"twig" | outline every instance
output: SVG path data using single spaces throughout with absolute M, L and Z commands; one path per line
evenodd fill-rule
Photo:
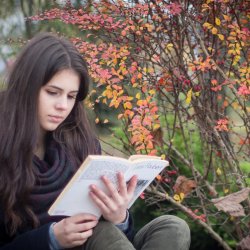
M 213 238 L 226 250 L 233 250 L 228 245 L 220 236 L 220 235 L 215 232 L 212 228 L 202 221 L 194 218 L 189 209 L 180 203 L 176 202 L 174 199 L 169 196 L 165 196 L 167 195 L 165 194 L 153 189 L 154 188 L 150 187 L 146 190 L 153 194 L 165 199 L 173 205 L 179 209 L 183 212 L 190 218 L 196 222 L 198 224 L 207 230 L 207 231 L 211 236 Z

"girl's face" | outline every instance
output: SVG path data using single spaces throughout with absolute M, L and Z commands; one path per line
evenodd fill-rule
M 52 78 L 46 85 L 42 86 L 39 93 L 38 102 L 38 118 L 40 126 L 43 132 L 56 130 L 55 129 L 65 120 L 72 110 L 75 103 L 77 94 L 78 94 L 80 83 L 80 79 L 77 73 L 70 69 L 65 69 L 55 74 Z

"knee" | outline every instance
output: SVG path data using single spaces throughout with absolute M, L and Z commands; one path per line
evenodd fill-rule
M 155 219 L 157 224 L 159 228 L 161 228 L 166 232 L 166 236 L 167 238 L 171 238 L 172 241 L 176 241 L 176 246 L 180 246 L 175 249 L 188 249 L 190 245 L 191 240 L 190 231 L 188 224 L 182 219 L 176 216 L 170 215 L 162 215 Z
M 105 221 L 100 221 L 94 229 L 93 232 L 92 236 L 88 238 L 88 240 L 85 245 L 85 250 L 90 249 L 101 250 L 106 249 L 104 250 L 119 249 L 124 250 L 133 249 L 132 245 L 128 240 L 126 236 L 113 224 L 109 222 Z
M 170 228 L 172 228 L 177 232 L 182 232 L 183 234 L 190 235 L 190 230 L 188 224 L 182 219 L 176 216 L 170 215 L 162 215 L 155 219 L 159 222 L 157 223 L 159 223 L 166 226 Z

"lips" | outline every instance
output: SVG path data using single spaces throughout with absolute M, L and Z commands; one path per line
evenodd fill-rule
M 59 123 L 63 121 L 64 117 L 60 116 L 49 115 L 49 120 L 54 123 Z

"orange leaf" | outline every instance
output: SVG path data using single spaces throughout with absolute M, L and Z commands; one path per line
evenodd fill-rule
M 183 193 L 185 196 L 193 191 L 197 186 L 195 181 L 191 180 L 190 180 L 184 176 L 179 176 L 176 180 L 175 184 L 173 188 L 173 189 L 177 195 L 178 194 Z
M 131 102 L 125 102 L 124 104 L 124 108 L 127 109 L 132 109 L 132 106 Z
M 212 34 L 214 34 L 214 35 L 218 33 L 218 32 L 217 28 L 213 27 L 215 28 L 212 28 Z

